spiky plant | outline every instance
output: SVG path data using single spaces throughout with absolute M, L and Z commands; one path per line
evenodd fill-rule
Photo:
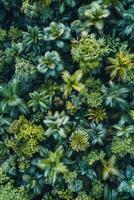
M 84 84 L 80 83 L 83 74 L 81 70 L 77 70 L 77 71 L 72 74 L 72 75 L 67 71 L 63 72 L 63 76 L 62 76 L 65 83 L 64 88 L 64 92 L 65 96 L 67 96 L 72 93 L 73 90 L 79 92 L 83 91 L 85 87 Z
M 94 122 L 94 120 L 97 124 L 98 123 L 106 119 L 107 117 L 106 110 L 102 107 L 96 107 L 98 108 L 89 109 L 88 112 L 87 117 L 88 115 L 88 119 Z
M 132 69 L 134 68 L 134 64 L 133 60 L 134 58 L 134 54 L 130 54 L 127 52 L 123 51 L 119 51 L 116 55 L 116 57 L 114 58 L 109 58 L 109 62 L 112 64 L 105 69 L 107 70 L 105 71 L 110 72 L 110 78 L 113 79 L 117 78 L 118 79 L 125 79 L 127 75 L 127 71 Z
M 120 124 L 116 124 L 118 125 L 114 125 L 113 127 L 116 131 L 116 135 L 119 136 L 127 137 L 127 138 L 133 134 L 134 133 L 133 129 L 134 131 L 134 126 L 132 125 L 127 126 Z
M 102 88 L 102 92 L 104 93 L 104 97 L 106 105 L 110 107 L 113 107 L 118 106 L 123 109 L 127 106 L 127 101 L 125 100 L 128 95 L 129 90 L 127 89 L 129 88 L 121 87 L 121 86 L 114 83 L 115 82 L 110 81 L 109 84 L 109 86 L 107 87 L 103 85 Z
M 38 162 L 38 167 L 44 171 L 44 177 L 49 177 L 53 184 L 55 183 L 58 177 L 58 175 L 62 174 L 63 175 L 67 173 L 68 171 L 67 167 L 64 164 L 61 160 L 63 156 L 63 149 L 61 146 L 54 151 L 56 152 L 53 152 L 49 151 L 48 156 L 48 158 L 42 159 L 41 158 Z
M 103 170 L 102 174 L 103 180 L 107 180 L 109 178 L 110 174 L 117 176 L 119 176 L 120 172 L 119 174 L 119 171 L 115 165 L 116 165 L 116 156 L 114 155 L 112 155 L 110 159 L 108 161 L 104 160 L 101 160 L 103 166 Z
M 34 112 L 38 110 L 41 110 L 42 112 L 47 111 L 50 105 L 51 99 L 50 101 L 50 97 L 46 91 L 47 90 L 43 90 L 42 88 L 39 88 L 38 90 L 31 93 L 29 93 L 30 99 L 28 103 L 28 106 L 31 107 Z
M 52 134 L 56 139 L 59 138 L 59 136 L 64 138 L 67 137 L 67 134 L 69 130 L 69 116 L 68 116 L 63 113 L 55 112 L 54 115 L 47 116 L 44 120 L 45 121 L 43 121 L 46 126 L 47 126 L 46 134 L 49 138 Z
M 90 122 L 90 128 L 88 130 L 89 134 L 91 137 L 91 144 L 93 145 L 100 144 L 98 145 L 103 145 L 103 142 L 105 138 L 106 134 L 106 128 L 102 126 L 104 125 L 100 124 L 97 124 L 92 122 L 91 124 Z
M 87 132 L 83 130 L 79 129 L 74 132 L 72 134 L 70 138 L 70 145 L 73 150 L 78 152 L 81 151 L 85 151 L 89 146 L 89 136 Z
M 25 50 L 27 51 L 32 50 L 37 53 L 39 53 L 41 49 L 40 50 L 41 46 L 41 43 L 43 39 L 43 35 L 40 30 L 37 26 L 33 27 L 28 26 L 27 28 L 27 32 L 24 32 L 23 37 L 23 45 Z

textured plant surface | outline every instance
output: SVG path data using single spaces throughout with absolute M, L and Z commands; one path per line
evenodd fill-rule
M 0 200 L 134 200 L 134 195 L 134 0 L 0 0 Z

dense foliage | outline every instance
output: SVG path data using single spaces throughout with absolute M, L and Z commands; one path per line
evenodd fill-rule
M 134 52 L 134 0 L 0 0 L 0 200 L 130 200 L 134 199 Z

